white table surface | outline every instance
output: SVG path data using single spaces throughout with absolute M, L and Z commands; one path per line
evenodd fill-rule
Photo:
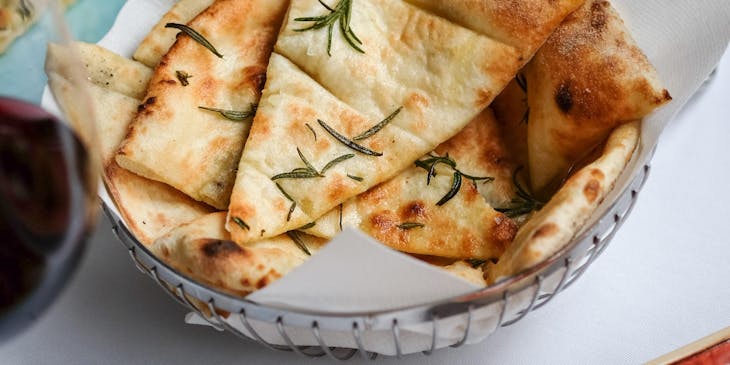
M 634 364 L 649 360 L 730 325 L 730 140 L 730 53 L 725 54 L 716 77 L 665 131 L 653 161 L 651 175 L 631 216 L 608 247 L 581 279 L 549 304 L 512 326 L 502 329 L 480 344 L 439 351 L 430 357 L 415 354 L 401 359 L 381 358 L 378 363 L 419 364 Z M 243 364 L 326 363 L 326 359 L 308 360 L 289 353 L 272 352 L 258 345 L 206 327 L 190 326 L 183 323 L 185 311 L 135 268 L 122 246 L 112 235 L 109 222 L 103 220 L 91 240 L 82 267 L 60 299 L 33 327 L 9 342 L 0 345 L 0 364 Z M 357 358 L 353 364 L 366 362 Z

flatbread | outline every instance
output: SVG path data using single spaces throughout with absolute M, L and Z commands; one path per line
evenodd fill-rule
M 35 22 L 38 16 L 37 6 L 38 0 L 0 0 L 0 55 L 4 52 L 15 39 L 25 33 Z M 74 2 L 74 0 L 54 0 L 65 7 Z
M 127 96 L 139 100 L 143 98 L 152 75 L 152 69 L 140 63 L 132 61 L 102 47 L 98 45 L 81 42 L 76 42 L 76 47 L 83 62 L 90 81 L 95 84 L 101 87 Z
M 229 229 L 237 243 L 255 239 L 263 229 L 266 235 L 275 235 L 316 219 L 346 200 L 391 177 L 454 135 L 491 102 L 494 97 L 515 75 L 521 62 L 519 54 L 515 49 L 404 3 L 380 0 L 358 1 L 352 8 L 350 26 L 361 36 L 363 53 L 359 53 L 335 34 L 330 55 L 327 50 L 327 31 L 296 31 L 304 26 L 295 18 L 319 14 L 325 9 L 315 0 L 293 2 L 277 43 L 267 75 L 267 85 L 239 166 L 236 186 L 231 199 Z M 277 174 L 303 167 L 303 160 L 298 156 L 297 147 L 313 165 L 320 167 L 335 158 L 353 151 L 331 137 L 324 123 L 349 139 L 388 118 L 396 109 L 401 111 L 385 128 L 362 142 L 363 146 L 384 154 L 379 157 L 358 154 L 346 163 L 339 164 L 326 176 L 312 180 L 282 181 L 282 185 L 297 204 L 297 209 L 291 216 L 287 214 L 288 201 L 270 180 Z M 322 137 L 314 143 L 307 122 Z M 355 174 L 364 179 L 356 185 L 346 174 Z M 274 58 L 282 59 L 274 69 Z M 234 218 L 243 223 L 234 225 Z
M 444 270 L 455 276 L 459 277 L 480 287 L 486 287 L 487 285 L 486 281 L 484 277 L 484 272 L 480 268 L 476 268 L 464 261 L 458 261 L 445 266 L 439 266 Z
M 171 185 L 195 199 L 220 209 L 226 209 L 234 181 L 237 165 L 250 124 L 246 121 L 240 122 L 228 120 L 218 113 L 200 109 L 199 106 L 239 111 L 251 111 L 258 101 L 265 77 L 266 65 L 287 4 L 285 0 L 219 0 L 190 22 L 189 26 L 199 32 L 224 56 L 220 58 L 187 35 L 181 35 L 156 69 L 142 107 L 132 123 L 127 137 L 120 147 L 117 159 L 119 165 L 139 175 Z M 187 87 L 178 75 L 178 70 L 189 75 Z
M 523 62 L 527 62 L 565 17 L 583 4 L 585 0 L 502 0 L 496 1 L 474 0 L 405 0 L 411 3 L 433 12 L 456 23 L 509 45 L 513 46 L 519 50 Z
M 560 250 L 578 233 L 590 216 L 612 188 L 615 182 L 628 163 L 638 144 L 640 133 L 640 122 L 631 122 L 620 126 L 612 132 L 606 143 L 601 156 L 595 161 L 576 172 L 540 211 L 535 214 L 518 232 L 514 241 L 495 265 L 487 268 L 488 283 L 493 283 L 502 278 L 517 274 L 545 260 Z
M 507 154 L 517 166 L 528 167 L 527 132 L 529 114 L 529 110 L 527 106 L 527 94 L 523 87 L 526 87 L 524 76 L 519 74 L 520 82 L 514 80 L 498 95 L 490 106 L 493 111 L 501 131 L 501 139 L 506 146 L 507 150 Z M 527 172 L 527 168 L 521 171 Z M 522 82 L 523 86 L 519 86 Z
M 173 23 L 186 24 L 199 14 L 214 2 L 214 0 L 180 0 L 169 10 L 151 30 L 141 43 L 134 53 L 132 58 L 151 68 L 154 68 L 175 42 L 178 31 L 170 28 L 165 28 L 166 23 Z
M 656 71 L 635 43 L 619 16 L 606 0 L 591 0 L 567 18 L 539 51 L 526 68 L 530 114 L 528 132 L 529 167 L 533 190 L 540 196 L 549 196 L 566 177 L 572 164 L 582 158 L 605 138 L 619 124 L 640 119 L 661 105 L 671 100 L 669 93 L 661 86 Z
M 456 164 L 457 169 L 465 174 L 477 177 L 488 177 L 495 180 L 473 182 L 464 177 L 462 185 L 457 194 L 442 206 L 436 204 L 451 189 L 454 169 L 442 164 L 437 165 L 436 174 L 427 185 L 428 170 L 413 165 L 393 178 L 349 200 L 341 208 L 336 208 L 316 221 L 315 225 L 305 231 L 314 235 L 330 238 L 339 233 L 344 226 L 356 227 L 394 249 L 408 253 L 455 258 L 470 258 L 487 259 L 499 257 L 513 238 L 518 226 L 506 216 L 491 208 L 508 206 L 514 197 L 514 189 L 511 178 L 514 167 L 509 161 L 504 143 L 501 143 L 499 128 L 490 109 L 486 109 L 457 135 L 437 148 L 436 153 L 441 156 L 449 156 Z
M 195 280 L 215 287 L 235 295 L 244 296 L 275 281 L 306 261 L 309 257 L 289 236 L 283 235 L 263 240 L 244 246 L 238 245 L 230 240 L 230 235 L 224 228 L 227 213 L 221 212 L 207 215 L 189 223 L 180 226 L 159 239 L 150 248 L 155 255 L 177 270 Z M 324 245 L 325 240 L 299 233 L 301 241 L 313 255 Z
M 96 45 L 80 44 L 82 61 L 89 70 L 99 70 L 109 67 L 114 70 L 115 76 L 96 77 L 93 75 L 111 75 L 107 73 L 91 73 L 89 78 L 93 83 L 87 87 L 88 97 L 84 94 L 84 100 L 89 99 L 98 116 L 96 124 L 103 168 L 103 177 L 107 188 L 124 220 L 137 239 L 145 245 L 151 244 L 155 239 L 174 227 L 211 212 L 212 208 L 191 199 L 180 192 L 164 184 L 141 177 L 119 167 L 114 160 L 117 148 L 141 101 L 115 90 L 126 90 L 133 94 L 137 94 L 146 87 L 145 75 L 149 75 L 152 70 L 140 71 L 143 66 L 134 61 L 123 58 Z M 65 61 L 59 58 L 66 55 L 65 49 L 50 45 L 47 60 L 47 71 L 50 86 L 57 100 L 62 107 L 73 107 L 80 96 L 77 85 L 67 80 L 68 77 L 60 66 Z

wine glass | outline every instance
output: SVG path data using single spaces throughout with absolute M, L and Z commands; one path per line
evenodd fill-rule
M 83 67 L 76 54 L 63 16 L 64 0 L 21 0 L 14 8 L 2 9 L 6 20 L 10 19 L 10 31 L 0 35 L 5 37 L 26 22 L 35 24 L 8 47 L 0 57 L 0 343 L 29 326 L 56 298 L 79 263 L 88 235 L 97 215 L 96 191 L 98 187 L 99 155 L 90 151 L 97 151 L 93 112 L 86 89 L 86 78 Z M 49 97 L 42 103 L 42 96 L 46 80 L 55 86 L 57 104 Z M 54 57 L 45 57 L 50 49 Z

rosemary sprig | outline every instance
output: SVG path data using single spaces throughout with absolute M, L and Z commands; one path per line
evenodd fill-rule
M 353 175 L 347 174 L 347 177 L 351 179 L 356 181 L 361 182 L 365 179 L 361 177 Z
M 294 231 L 290 231 L 286 233 L 289 237 L 306 255 L 311 256 L 311 253 L 299 235 L 299 232 Z
M 317 141 L 317 134 L 313 128 L 309 123 L 305 123 L 305 126 L 310 130 L 313 135 L 315 142 Z
M 232 218 L 233 222 L 237 224 L 240 227 L 245 230 L 250 230 L 250 228 L 247 223 L 240 218 L 235 216 L 233 217 Z
M 368 148 L 358 144 L 344 136 L 335 130 L 322 120 L 318 119 L 318 123 L 333 137 L 338 141 L 347 147 L 355 151 L 366 155 L 375 156 L 382 156 L 384 153 L 374 151 Z
M 463 178 L 466 178 L 472 181 L 475 186 L 478 181 L 487 182 L 494 181 L 494 177 L 482 177 L 469 175 L 464 173 L 458 169 L 456 161 L 447 154 L 443 156 L 438 156 L 431 154 L 429 154 L 427 159 L 415 161 L 415 165 L 427 171 L 428 171 L 427 180 L 427 185 L 429 185 L 432 177 L 436 176 L 436 166 L 439 164 L 444 164 L 450 167 L 454 171 L 452 181 L 452 185 L 450 189 L 444 197 L 436 203 L 437 207 L 443 205 L 455 196 L 461 188 Z
M 324 166 L 320 172 L 322 175 L 327 171 L 339 163 L 343 162 L 351 158 L 355 157 L 355 155 L 353 154 L 346 154 L 336 158 L 329 162 Z
M 186 25 L 177 23 L 167 23 L 164 28 L 173 28 L 178 29 L 209 50 L 219 58 L 223 58 L 223 55 L 219 53 L 216 49 L 207 39 L 194 29 Z
M 512 218 L 532 212 L 532 211 L 541 209 L 545 204 L 545 203 L 533 197 L 522 185 L 519 181 L 518 176 L 519 172 L 522 170 L 523 166 L 519 166 L 513 173 L 512 179 L 517 190 L 516 193 L 517 197 L 513 198 L 509 207 L 498 208 L 494 209 L 505 214 L 509 217 Z
M 425 224 L 416 222 L 405 222 L 398 225 L 397 224 L 397 228 L 404 230 L 408 230 L 416 228 L 420 228 L 425 227 Z
M 276 184 L 277 187 L 283 195 L 291 202 L 292 202 L 292 205 L 291 205 L 287 215 L 287 222 L 290 221 L 292 215 L 297 205 L 296 201 L 277 183 Z
M 401 111 L 403 107 L 401 106 L 388 116 L 380 122 L 371 128 L 357 136 L 352 138 L 355 141 L 359 141 L 368 138 L 373 135 L 379 132 L 383 128 L 391 122 Z
M 362 41 L 358 38 L 350 27 L 352 0 L 340 0 L 337 5 L 333 8 L 329 6 L 321 0 L 318 1 L 330 13 L 322 16 L 303 17 L 295 18 L 294 21 L 307 22 L 315 22 L 307 28 L 294 29 L 298 32 L 321 29 L 327 27 L 328 32 L 327 53 L 331 57 L 331 50 L 333 31 L 335 23 L 339 23 L 339 28 L 343 37 L 348 44 L 359 53 L 365 53 L 360 46 L 362 45 Z
M 212 107 L 200 106 L 199 105 L 199 109 L 205 110 L 218 113 L 222 116 L 232 121 L 242 121 L 249 120 L 255 116 L 257 108 L 257 104 L 250 104 L 250 109 L 246 111 L 241 111 L 221 109 Z
M 189 78 L 193 76 L 184 71 L 178 70 L 175 71 L 176 75 L 177 79 L 178 79 L 182 86 L 188 86 L 189 84 Z
M 273 181 L 281 179 L 297 179 L 310 178 L 323 177 L 324 175 L 320 174 L 312 165 L 306 158 L 297 146 L 297 151 L 300 158 L 306 167 L 304 168 L 296 168 L 289 172 L 278 174 L 272 177 L 271 180 Z

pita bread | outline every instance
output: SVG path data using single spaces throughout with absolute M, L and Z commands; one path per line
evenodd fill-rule
M 564 179 L 573 163 L 581 159 L 605 138 L 619 124 L 640 119 L 671 98 L 668 92 L 661 86 L 655 70 L 635 43 L 619 16 L 606 0 L 591 0 L 566 19 L 540 50 L 526 68 L 530 114 L 528 132 L 529 166 L 533 190 L 540 196 L 549 196 Z
M 286 0 L 219 0 L 196 17 L 189 25 L 209 40 L 224 55 L 221 59 L 190 37 L 182 34 L 160 63 L 151 81 L 143 105 L 131 125 L 127 137 L 120 147 L 116 160 L 119 165 L 139 175 L 171 185 L 195 199 L 220 209 L 226 209 L 234 181 L 237 165 L 250 124 L 228 120 L 218 113 L 200 109 L 204 107 L 249 112 L 258 101 L 270 52 L 286 8 Z M 187 87 L 177 75 L 178 71 L 191 75 Z
M 593 212 L 612 188 L 616 180 L 626 166 L 638 144 L 640 131 L 640 122 L 632 122 L 622 125 L 612 132 L 603 149 L 602 155 L 595 161 L 581 169 L 568 179 L 564 185 L 541 210 L 536 213 L 518 232 L 513 243 L 509 246 L 503 256 L 499 258 L 498 262 L 487 270 L 488 282 L 493 283 L 502 278 L 517 274 L 545 260 L 565 246 L 580 230 Z
M 98 45 L 81 42 L 75 42 L 90 81 L 102 88 L 116 92 L 138 100 L 143 99 L 152 74 L 152 70 L 141 63 L 135 62 L 125 58 Z
M 207 215 L 176 228 L 157 240 L 151 247 L 152 252 L 172 267 L 196 280 L 216 287 L 232 294 L 243 296 L 262 288 L 283 276 L 306 261 L 309 256 L 286 234 L 242 246 L 230 241 L 230 235 L 224 228 L 227 213 L 221 212 Z M 300 233 L 301 241 L 313 255 L 324 245 L 324 240 Z
M 132 58 L 153 69 L 168 51 L 175 41 L 178 31 L 170 28 L 165 28 L 165 24 L 172 23 L 186 24 L 199 14 L 214 2 L 214 0 L 180 0 L 169 10 L 151 30 L 141 43 L 134 53 Z
M 513 46 L 519 50 L 523 62 L 527 62 L 565 17 L 583 4 L 585 0 L 502 0 L 496 1 L 474 0 L 405 0 L 411 3 L 433 12 L 456 23 L 501 42 Z
M 230 207 L 230 215 L 246 224 L 227 224 L 237 242 L 246 242 L 258 236 L 262 229 L 266 235 L 274 235 L 312 221 L 351 197 L 389 178 L 460 131 L 466 124 L 490 103 L 495 95 L 513 78 L 521 62 L 514 48 L 497 42 L 404 3 L 380 0 L 358 1 L 352 10 L 351 27 L 360 33 L 364 55 L 352 49 L 343 41 L 335 39 L 330 57 L 327 51 L 327 31 L 296 31 L 303 26 L 296 18 L 323 12 L 322 6 L 315 0 L 293 2 L 275 48 L 281 65 L 278 69 L 269 64 L 267 85 L 242 157 Z M 334 139 L 318 119 L 348 139 L 390 117 L 395 110 L 401 111 L 388 125 L 362 144 L 384 155 L 379 157 L 358 155 L 345 163 L 337 165 L 328 176 L 308 181 L 282 181 L 285 189 L 298 205 L 292 217 L 287 214 L 289 204 L 270 179 L 277 174 L 302 167 L 303 161 L 296 152 L 298 146 L 315 166 L 322 166 L 338 156 L 353 152 Z M 313 123 L 321 138 L 315 144 L 305 123 Z M 356 173 L 364 180 L 355 185 L 346 175 Z M 317 97 L 303 94 L 316 92 Z M 274 143 L 283 148 L 271 148 Z
M 452 274 L 474 284 L 480 287 L 486 287 L 487 284 L 484 278 L 484 272 L 480 269 L 474 267 L 468 263 L 464 261 L 457 261 L 449 265 L 439 267 Z
M 493 209 L 487 202 L 501 206 L 509 205 L 513 197 L 512 175 L 513 167 L 508 161 L 504 144 L 500 142 L 499 129 L 490 109 L 486 109 L 457 135 L 438 147 L 435 151 L 441 156 L 450 156 L 460 171 L 471 176 L 489 177 L 495 180 L 472 183 L 465 177 L 458 193 L 443 206 L 435 204 L 451 189 L 454 170 L 446 165 L 437 165 L 436 174 L 427 186 L 428 170 L 413 165 L 395 177 L 347 201 L 342 207 L 342 226 L 352 226 L 358 228 L 386 245 L 403 252 L 454 258 L 468 258 L 487 259 L 499 257 L 514 237 L 518 227 L 511 219 Z M 335 209 L 316 221 L 316 225 L 304 231 L 322 237 L 331 238 L 340 232 L 340 208 Z
M 137 239 L 145 245 L 151 244 L 155 239 L 174 227 L 211 212 L 211 208 L 193 200 L 176 190 L 164 184 L 146 179 L 120 168 L 114 160 L 117 147 L 127 131 L 127 127 L 136 112 L 140 101 L 114 90 L 129 90 L 133 94 L 146 85 L 146 81 L 143 77 L 152 71 L 138 72 L 141 66 L 136 62 L 121 57 L 100 47 L 92 45 L 80 45 L 84 50 L 81 54 L 83 63 L 91 70 L 103 69 L 107 65 L 113 65 L 115 75 L 128 75 L 130 78 L 114 76 L 110 78 L 90 76 L 90 80 L 96 82 L 88 87 L 88 99 L 101 118 L 97 118 L 96 125 L 99 138 L 104 170 L 104 182 L 124 220 Z M 64 50 L 51 45 L 47 58 L 47 71 L 52 91 L 61 106 L 73 106 L 78 95 L 76 86 L 66 79 L 59 64 L 64 62 L 58 58 L 65 55 Z

